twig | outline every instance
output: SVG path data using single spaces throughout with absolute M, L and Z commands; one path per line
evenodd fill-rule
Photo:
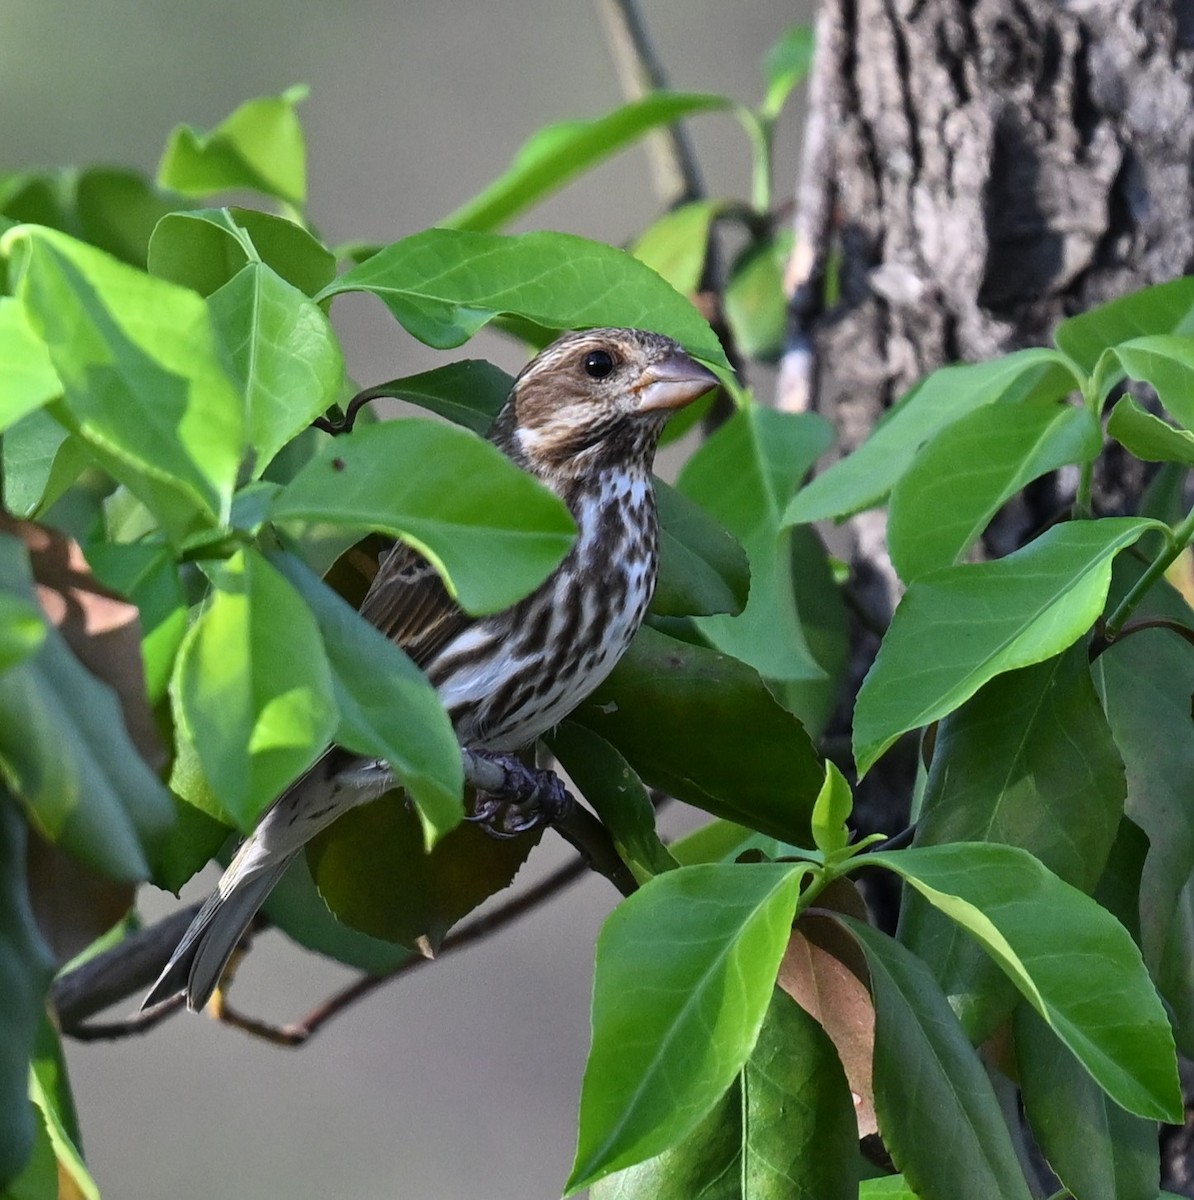
M 1121 642 L 1134 634 L 1150 629 L 1165 629 L 1194 646 L 1194 629 L 1175 619 L 1157 617 L 1155 618 L 1143 618 L 1126 623 L 1113 638 L 1107 634 L 1105 625 L 1101 630 L 1097 630 L 1089 652 L 1089 658 L 1092 662 L 1113 645 Z
M 231 1007 L 224 992 L 217 993 L 220 1003 L 209 1009 L 217 1019 L 273 1044 L 291 1047 L 301 1046 L 331 1020 L 379 988 L 428 964 L 431 960 L 420 955 L 413 955 L 389 971 L 377 975 L 365 974 L 315 1007 L 297 1021 L 284 1025 L 276 1025 L 242 1013 Z M 575 882 L 584 875 L 585 865 L 574 860 L 506 903 L 475 919 L 444 940 L 437 958 L 458 951 L 495 933 Z
M 359 391 L 347 404 L 343 416 L 338 419 L 323 416 L 315 418 L 311 423 L 313 427 L 336 436 L 351 432 L 360 409 L 367 403 L 380 398 L 399 398 L 390 384 L 382 384 Z
M 185 995 L 181 993 L 149 1008 L 114 1022 L 84 1022 L 61 1028 L 61 1032 L 77 1041 L 86 1042 L 106 1040 L 118 1040 L 148 1032 L 168 1017 L 183 1009 L 185 1002 Z
M 635 0 L 598 0 L 598 10 L 604 22 L 612 58 L 625 94 L 633 100 L 652 91 L 667 88 L 667 78 Z M 656 191 L 664 203 L 670 207 L 702 197 L 705 190 L 691 141 L 683 127 L 678 123 L 667 126 L 648 141 Z

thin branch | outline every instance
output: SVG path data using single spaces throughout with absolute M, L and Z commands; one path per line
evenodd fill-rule
M 635 0 L 598 0 L 598 11 L 604 23 L 611 54 L 625 95 L 636 100 L 652 91 L 668 88 L 665 72 Z M 682 125 L 675 123 L 649 138 L 650 160 L 657 194 L 669 208 L 704 196 L 705 189 L 691 141 Z

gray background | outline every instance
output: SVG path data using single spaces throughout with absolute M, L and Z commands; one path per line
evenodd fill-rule
M 357 1006 L 301 1050 L 274 1049 L 200 1017 L 178 1017 L 144 1038 L 110 1045 L 69 1045 L 69 1057 L 90 1165 L 107 1200 L 386 1198 L 527 1200 L 558 1195 L 574 1148 L 576 1108 L 587 1042 L 593 942 L 615 895 L 604 881 L 592 879 L 511 931 L 415 974 Z M 597 17 L 588 0 L 323 4 L 197 0 L 0 0 L 0 171 L 69 163 L 133 164 L 151 171 L 171 126 L 180 121 L 207 128 L 245 99 L 303 81 L 313 89 L 301 112 L 308 136 L 311 217 L 329 240 L 393 240 L 434 223 L 501 171 L 524 138 L 546 121 L 598 115 L 621 100 Z M 788 26 L 808 16 L 812 0 L 757 0 L 738 6 L 704 0 L 654 0 L 644 10 L 676 86 L 758 101 L 760 56 Z M 636 233 L 657 211 L 641 152 L 633 150 L 534 211 L 516 228 L 557 228 L 619 242 Z M 295 1018 L 351 975 L 269 933 L 239 975 L 235 995 L 242 1008 L 281 1021 Z M 411 341 L 376 303 L 350 295 L 334 309 L 353 377 L 367 384 L 443 361 Z M 693 128 L 712 194 L 746 195 L 749 177 L 747 142 L 731 116 L 709 116 Z M 777 191 L 787 193 L 794 177 L 796 116 L 789 113 L 779 140 Z M 519 360 L 512 348 L 481 337 L 464 353 L 483 353 L 512 368 Z M 549 838 L 523 874 L 535 878 L 566 853 Z M 148 897 L 149 915 L 169 909 L 172 897 Z M 197 897 L 212 880 L 206 875 L 183 894 Z

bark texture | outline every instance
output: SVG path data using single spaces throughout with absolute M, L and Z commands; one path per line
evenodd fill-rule
M 920 376 L 947 362 L 982 360 L 1047 341 L 1058 321 L 1114 297 L 1189 272 L 1194 265 L 1194 0 L 824 0 L 820 13 L 796 219 L 798 248 L 792 266 L 794 337 L 780 374 L 779 407 L 820 411 L 837 425 L 843 454 L 863 442 L 883 412 Z M 855 597 L 869 618 L 855 629 L 855 679 L 860 682 L 878 643 L 868 627 L 887 621 L 900 589 L 887 556 L 883 515 L 862 514 L 848 525 Z M 987 548 L 1001 555 L 1021 544 L 1065 506 L 1074 482 L 1064 477 L 1035 484 L 1027 498 L 1007 508 L 988 534 Z M 859 792 L 860 825 L 891 830 L 906 809 L 916 754 L 909 746 L 870 775 Z M 1096 506 L 1103 512 L 1132 511 L 1143 482 L 1139 466 L 1109 455 L 1096 482 Z M 1194 1159 L 1188 1134 L 1180 1133 L 1165 1144 L 1168 1187 L 1194 1197 Z M 831 266 L 839 281 L 832 307 L 824 301 Z M 846 732 L 848 709 L 835 730 Z

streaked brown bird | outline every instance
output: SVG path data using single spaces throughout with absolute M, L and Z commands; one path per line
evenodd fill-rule
M 471 617 L 454 602 L 427 559 L 400 542 L 385 557 L 359 611 L 405 650 L 435 686 L 464 749 L 503 752 L 524 748 L 567 716 L 613 669 L 643 620 L 655 586 L 658 559 L 655 505 L 650 473 L 660 433 L 669 415 L 717 385 L 717 378 L 666 337 L 641 330 L 605 328 L 565 334 L 530 362 L 518 377 L 488 436 L 506 455 L 562 498 L 577 522 L 577 539 L 563 562 L 537 590 L 507 610 L 483 617 Z M 190 1008 L 203 1008 L 216 988 L 225 965 L 254 915 L 295 854 L 333 820 L 362 800 L 360 792 L 337 787 L 337 778 L 357 760 L 339 751 L 324 756 L 277 800 L 238 852 L 149 993 L 144 1008 L 185 990 Z

